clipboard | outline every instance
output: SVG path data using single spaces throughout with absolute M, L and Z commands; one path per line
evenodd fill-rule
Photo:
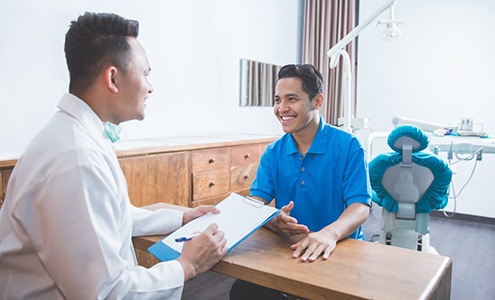
M 266 205 L 261 201 L 234 193 L 231 194 L 215 206 L 220 210 L 219 214 L 208 213 L 200 217 L 193 220 L 177 230 L 173 232 L 163 239 L 157 242 L 148 248 L 148 251 L 162 261 L 167 261 L 175 259 L 180 256 L 184 242 L 175 242 L 177 238 L 188 236 L 203 231 L 212 223 L 218 224 L 220 230 L 224 232 L 227 243 L 227 247 L 229 251 L 262 226 L 278 214 L 280 210 L 274 207 Z

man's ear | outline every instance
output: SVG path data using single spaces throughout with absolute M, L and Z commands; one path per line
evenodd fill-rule
M 108 89 L 114 93 L 118 93 L 117 78 L 117 68 L 113 67 L 115 66 L 111 66 L 106 69 L 104 74 L 105 78 L 105 82 Z
M 319 93 L 315 98 L 316 102 L 315 100 L 315 105 L 314 109 L 317 110 L 323 105 L 324 97 L 325 96 L 321 93 Z

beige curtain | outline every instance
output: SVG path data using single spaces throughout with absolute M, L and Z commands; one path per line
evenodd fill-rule
M 324 78 L 324 89 L 325 101 L 321 109 L 321 113 L 327 122 L 334 125 L 338 124 L 338 118 L 343 116 L 342 83 L 343 63 L 340 57 L 338 67 L 329 70 L 329 59 L 325 53 L 355 27 L 357 15 L 356 11 L 358 0 L 305 0 L 302 63 L 306 63 L 313 64 L 322 74 Z M 351 61 L 351 72 L 352 76 L 351 89 L 351 97 L 352 101 L 351 110 L 351 114 L 355 116 L 356 106 L 356 40 L 354 40 L 346 46 L 346 50 L 349 54 Z

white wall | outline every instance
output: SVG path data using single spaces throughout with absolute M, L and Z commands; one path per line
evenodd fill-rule
M 151 77 L 155 90 L 148 104 L 146 118 L 143 122 L 133 121 L 124 124 L 126 138 L 134 138 L 240 132 L 253 133 L 281 133 L 280 126 L 273 116 L 271 108 L 239 108 L 239 58 L 246 58 L 282 65 L 299 61 L 300 17 L 303 0 L 148 0 L 142 1 L 120 0 L 40 1 L 18 0 L 1 0 L 0 6 L 0 153 L 19 153 L 34 135 L 50 118 L 61 95 L 67 91 L 68 79 L 63 50 L 64 36 L 70 21 L 85 11 L 99 11 L 114 12 L 141 21 L 140 40 L 147 50 L 153 71 Z M 490 38 L 495 27 L 495 2 L 490 0 L 399 0 L 395 15 L 406 20 L 401 37 L 392 44 L 379 38 L 383 28 L 370 25 L 359 36 L 358 97 L 357 117 L 369 117 L 373 131 L 388 131 L 392 129 L 391 118 L 397 115 L 442 123 L 456 123 L 463 117 L 472 117 L 477 122 L 482 122 L 486 131 L 495 133 L 495 119 L 491 102 L 495 91 L 495 41 Z M 494 185 L 495 155 L 486 153 L 458 201 L 456 211 L 468 214 L 495 217 Z M 456 164 L 457 173 L 454 177 L 457 189 L 466 182 L 472 168 L 472 163 Z M 369 15 L 386 0 L 362 0 L 361 5 L 361 21 Z M 385 145 L 378 150 L 389 151 Z M 452 200 L 447 209 L 452 210 Z
M 369 118 L 373 131 L 389 131 L 393 128 L 391 121 L 394 116 L 400 116 L 438 123 L 457 124 L 462 118 L 469 117 L 473 118 L 475 123 L 483 123 L 485 131 L 495 134 L 495 117 L 493 101 L 495 94 L 495 41 L 492 37 L 495 26 L 495 0 L 399 0 L 395 10 L 396 18 L 405 19 L 406 24 L 401 26 L 402 36 L 393 43 L 382 40 L 380 35 L 384 28 L 371 25 L 362 32 L 359 37 L 358 67 L 357 116 Z M 457 201 L 457 211 L 461 213 L 491 217 L 495 217 L 495 154 L 485 154 L 477 167 L 472 179 Z M 467 181 L 473 167 L 473 162 L 465 162 L 455 165 L 457 173 L 454 177 L 454 183 L 457 190 Z M 361 2 L 360 20 L 364 20 L 386 1 L 384 0 L 367 0 Z M 452 210 L 454 204 L 451 200 L 446 210 Z M 379 18 L 388 18 L 388 11 Z M 385 146 L 382 151 L 391 151 Z
M 174 0 L 147 0 L 143 1 L 123 0 L 83 0 L 75 1 L 53 0 L 40 1 L 20 0 L 1 0 L 0 8 L 0 153 L 20 153 L 36 132 L 45 124 L 56 109 L 56 104 L 68 87 L 68 79 L 63 48 L 65 34 L 71 21 L 86 11 L 112 12 L 140 21 L 140 34 L 139 39 L 146 49 L 152 67 L 151 80 L 155 90 L 148 103 L 145 120 L 124 123 L 124 137 L 129 138 L 226 133 L 281 133 L 280 126 L 273 115 L 271 108 L 239 108 L 240 59 L 245 58 L 277 64 L 297 63 L 300 57 L 300 19 L 302 0 Z

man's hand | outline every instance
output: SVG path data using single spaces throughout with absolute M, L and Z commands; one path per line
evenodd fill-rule
M 220 210 L 214 206 L 210 205 L 202 205 L 184 213 L 183 216 L 183 220 L 182 225 L 184 225 L 196 218 L 197 218 L 205 214 L 210 212 L 211 213 L 217 214 L 221 211 Z
M 177 259 L 181 264 L 184 270 L 185 282 L 204 272 L 211 268 L 227 253 L 226 240 L 223 232 L 218 230 L 218 225 L 212 223 L 206 230 L 191 240 L 184 243 L 180 257 Z
M 359 228 L 366 220 L 369 214 L 369 206 L 362 203 L 353 203 L 347 208 L 346 208 L 337 221 L 330 224 L 321 230 L 317 232 L 310 233 L 302 240 L 295 244 L 291 245 L 291 249 L 295 249 L 292 257 L 296 258 L 300 257 L 301 261 L 315 261 L 323 253 L 323 259 L 328 259 L 335 248 L 338 241 L 348 236 Z
M 323 259 L 328 259 L 330 255 L 334 250 L 336 246 L 338 239 L 326 230 L 324 229 L 320 231 L 308 234 L 304 239 L 295 244 L 291 245 L 291 249 L 296 249 L 293 253 L 293 257 L 296 258 L 300 257 L 301 261 L 310 261 L 310 262 L 314 261 L 323 253 Z
M 275 217 L 269 221 L 265 226 L 275 232 L 281 233 L 288 236 L 302 234 L 307 234 L 310 230 L 304 225 L 300 225 L 295 218 L 290 216 L 290 211 L 293 209 L 294 205 L 293 201 L 290 201 L 288 205 L 282 207 L 280 213 Z

